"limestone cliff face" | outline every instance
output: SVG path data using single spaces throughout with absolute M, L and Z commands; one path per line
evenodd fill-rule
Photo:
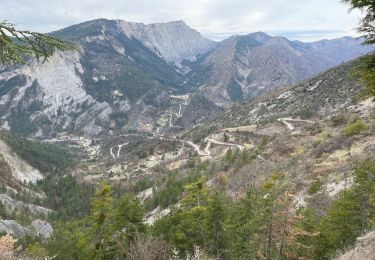
M 135 38 L 154 51 L 169 62 L 181 67 L 181 62 L 184 60 L 194 61 L 199 56 L 213 49 L 216 43 L 203 37 L 199 32 L 189 27 L 182 21 L 176 21 L 164 23 L 151 24 L 147 25 L 140 23 L 132 23 L 120 20 L 117 22 L 127 36 Z
M 103 129 L 91 118 L 94 116 L 103 121 L 108 120 L 108 116 L 112 110 L 108 103 L 104 102 L 99 102 L 86 92 L 84 87 L 84 83 L 81 76 L 84 72 L 80 62 L 80 54 L 77 52 L 61 53 L 59 52 L 52 56 L 50 60 L 43 64 L 34 62 L 27 66 L 23 66 L 17 69 L 1 73 L 0 78 L 3 83 L 2 87 L 3 92 L 0 98 L 2 120 L 2 127 L 9 130 L 14 130 L 35 137 L 44 137 L 49 136 L 57 130 L 67 130 L 72 127 L 89 135 L 94 135 L 99 133 Z M 5 93 L 6 85 L 9 85 L 9 91 Z
M 375 231 L 372 231 L 365 235 L 365 236 L 357 238 L 357 243 L 355 248 L 347 252 L 341 256 L 336 259 L 338 260 L 365 260 L 363 259 L 370 260 L 374 260 L 375 258 Z
M 40 171 L 36 169 L 23 160 L 9 148 L 9 146 L 5 144 L 1 139 L 0 141 L 0 169 L 1 175 L 0 179 L 2 185 L 7 185 L 11 187 L 16 187 L 16 188 L 24 182 L 28 183 L 30 182 L 34 184 L 39 180 L 43 179 L 44 177 L 40 172 Z M 0 194 L 0 201 L 2 201 Z

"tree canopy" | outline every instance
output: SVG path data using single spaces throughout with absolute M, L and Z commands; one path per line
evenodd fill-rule
M 70 50 L 74 49 L 74 45 L 71 43 L 51 36 L 47 34 L 16 29 L 13 24 L 6 22 L 0 22 L 0 61 L 2 64 L 17 63 L 24 63 L 28 56 L 34 57 L 38 60 L 42 59 L 44 63 L 56 50 Z
M 343 0 L 343 2 L 348 4 L 353 9 L 357 9 L 361 11 L 363 15 L 360 24 L 357 29 L 365 39 L 364 44 L 375 44 L 375 0 Z M 364 92 L 364 96 L 375 96 L 375 54 L 369 54 L 362 57 L 362 61 L 358 67 L 356 68 L 355 73 L 359 77 L 366 88 Z
M 375 1 L 373 0 L 344 0 L 345 3 L 348 3 L 351 7 L 351 9 L 357 9 L 361 10 L 364 15 L 358 28 L 358 31 L 363 34 L 366 40 L 365 44 L 374 44 L 375 42 Z

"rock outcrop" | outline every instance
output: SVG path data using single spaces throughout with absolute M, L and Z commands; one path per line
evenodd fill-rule
M 35 237 L 37 236 L 43 238 L 48 238 L 52 235 L 53 229 L 50 223 L 47 222 L 39 219 L 32 221 L 31 225 L 27 227 L 25 227 L 13 220 L 4 220 L 0 219 L 0 233 L 5 233 L 9 235 L 11 235 L 17 238 L 21 238 L 27 235 L 33 236 Z
M 4 220 L 0 219 L 0 233 L 5 233 L 9 235 L 11 235 L 18 238 L 26 236 L 27 234 L 31 234 L 31 231 L 28 229 L 17 223 L 16 221 L 12 220 Z
M 44 238 L 48 238 L 52 235 L 53 229 L 51 224 L 45 221 L 38 219 L 35 220 L 31 222 L 30 228 L 36 236 L 38 236 Z
M 365 236 L 357 238 L 357 243 L 355 248 L 347 252 L 341 256 L 336 259 L 339 260 L 374 260 L 375 258 L 375 231 L 374 231 L 367 233 Z
M 53 210 L 32 204 L 25 203 L 21 201 L 16 200 L 12 198 L 6 194 L 0 194 L 0 201 L 5 207 L 8 212 L 11 213 L 15 211 L 26 211 L 30 214 L 37 215 L 42 214 L 46 215 L 50 214 Z

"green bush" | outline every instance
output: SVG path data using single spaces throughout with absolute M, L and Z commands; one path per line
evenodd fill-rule
M 368 129 L 368 125 L 361 119 L 357 119 L 357 120 L 352 123 L 351 123 L 345 127 L 344 131 L 346 135 L 351 136 L 356 135 L 363 131 Z
M 365 89 L 362 94 L 365 96 L 375 96 L 375 56 L 374 54 L 370 54 L 365 56 L 361 58 L 361 61 L 359 65 L 353 70 L 354 74 L 358 76 L 363 84 L 365 85 Z
M 271 136 L 265 135 L 264 137 L 263 135 L 260 143 L 260 147 L 264 147 L 265 146 L 271 142 L 273 138 Z
M 313 112 L 311 110 L 307 109 L 303 109 L 299 111 L 294 114 L 295 117 L 300 117 L 302 119 L 309 119 L 313 117 Z
M 338 116 L 334 116 L 331 118 L 332 124 L 335 127 L 340 126 L 346 123 L 346 119 L 345 116 L 341 115 L 336 115 Z
M 310 186 L 308 190 L 308 194 L 311 195 L 315 194 L 320 191 L 322 190 L 323 183 L 319 180 L 316 181 Z

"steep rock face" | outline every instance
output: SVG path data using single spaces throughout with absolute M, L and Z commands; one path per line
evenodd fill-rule
M 216 43 L 201 36 L 201 34 L 187 26 L 183 21 L 176 21 L 164 23 L 151 24 L 147 25 L 140 23 L 131 23 L 119 20 L 118 23 L 128 37 L 133 37 L 139 40 L 146 46 L 168 61 L 180 67 L 182 66 L 181 62 L 184 60 L 194 61 L 199 56 L 213 49 Z
M 50 223 L 47 222 L 39 219 L 32 221 L 31 225 L 27 227 L 25 227 L 13 220 L 4 220 L 0 219 L 0 230 L 1 234 L 3 232 L 13 236 L 17 238 L 21 238 L 27 236 L 25 235 L 30 235 L 34 237 L 48 238 L 52 235 L 53 229 Z
M 234 36 L 224 41 L 213 51 L 192 64 L 192 70 L 189 74 L 188 85 L 197 87 L 201 93 L 220 106 L 227 106 L 233 103 L 257 96 L 266 90 L 299 82 L 328 69 L 343 62 L 357 57 L 372 50 L 371 46 L 360 46 L 361 42 L 353 38 L 347 37 L 341 39 L 320 41 L 315 43 L 305 43 L 294 41 L 290 41 L 282 37 L 272 37 L 264 33 L 259 32 L 243 36 Z
M 56 53 L 48 62 L 41 64 L 36 62 L 9 72 L 5 72 L 0 75 L 2 83 L 1 88 L 4 94 L 0 96 L 2 123 L 4 128 L 35 137 L 41 137 L 50 136 L 55 130 L 59 129 L 67 131 L 72 127 L 76 129 L 80 129 L 88 134 L 100 132 L 100 127 L 95 124 L 91 117 L 94 115 L 100 118 L 105 118 L 111 111 L 109 104 L 104 102 L 100 103 L 90 96 L 84 88 L 82 79 L 80 77 L 84 72 L 79 59 L 80 56 L 78 52 L 70 52 L 68 53 Z M 5 92 L 6 86 L 10 86 L 9 92 Z
M 372 231 L 365 235 L 365 236 L 357 238 L 357 244 L 355 248 L 349 251 L 343 255 L 337 258 L 337 260 L 362 260 L 366 259 L 371 260 L 375 259 L 375 231 Z
M 2 185 L 13 187 L 19 183 L 24 183 L 22 182 L 30 183 L 28 182 L 35 183 L 39 180 L 43 179 L 44 177 L 39 171 L 28 164 L 24 161 L 17 155 L 11 151 L 9 147 L 2 141 L 0 139 L 0 170 L 1 174 L 0 180 Z M 0 201 L 2 200 L 0 197 Z
M 0 232 L 3 233 L 3 232 L 18 238 L 26 236 L 26 235 L 31 233 L 32 232 L 28 229 L 17 223 L 16 221 L 12 220 L 4 220 L 0 219 Z
M 37 220 L 32 221 L 30 230 L 34 231 L 35 236 L 38 236 L 44 238 L 48 238 L 52 235 L 53 229 L 51 224 L 45 221 L 39 219 L 35 219 Z

